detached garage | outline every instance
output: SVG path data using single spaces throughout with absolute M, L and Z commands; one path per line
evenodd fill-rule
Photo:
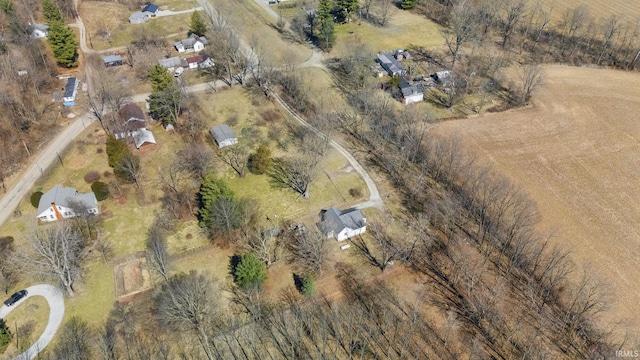
M 214 127 L 210 129 L 210 133 L 211 133 L 219 148 L 221 148 L 232 145 L 237 144 L 238 140 L 236 136 L 229 126 L 225 124 L 221 124 Z

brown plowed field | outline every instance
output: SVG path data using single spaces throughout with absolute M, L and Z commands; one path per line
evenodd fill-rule
M 457 133 L 469 148 L 476 150 L 479 157 L 492 163 L 496 169 L 526 189 L 537 203 L 542 216 L 542 227 L 557 231 L 555 241 L 566 244 L 572 249 L 573 259 L 579 269 L 584 265 L 594 269 L 609 286 L 613 300 L 607 320 L 624 322 L 615 329 L 640 329 L 640 74 L 608 70 L 551 66 L 546 68 L 546 85 L 536 93 L 533 107 L 467 119 L 444 122 L 435 126 L 435 132 L 452 135 Z
M 584 6 L 588 9 L 590 14 L 599 18 L 606 19 L 613 15 L 620 17 L 624 20 L 634 21 L 640 13 L 640 2 L 635 0 L 565 0 L 561 1 L 553 0 L 542 0 L 546 9 L 552 8 L 553 13 L 553 17 L 558 20 L 563 19 L 567 11 L 574 9 L 580 6 Z

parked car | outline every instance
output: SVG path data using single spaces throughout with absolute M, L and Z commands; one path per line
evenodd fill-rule
M 28 293 L 27 290 L 22 290 L 12 294 L 10 298 L 4 301 L 5 306 L 11 306 L 13 305 L 23 298 L 27 296 Z
M 178 77 L 183 74 L 184 70 L 184 68 L 182 67 L 178 67 L 174 72 L 174 77 Z

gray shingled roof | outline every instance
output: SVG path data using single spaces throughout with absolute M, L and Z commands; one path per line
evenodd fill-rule
M 156 142 L 152 132 L 146 129 L 140 129 L 133 136 L 136 148 L 140 149 L 139 148 L 146 143 L 155 144 L 156 144 Z
M 121 56 L 116 54 L 117 55 L 107 55 L 103 57 L 103 62 L 105 63 L 118 62 L 118 61 L 122 62 L 122 58 Z
M 381 66 L 391 75 L 397 74 L 401 74 L 405 72 L 405 70 L 401 64 L 397 62 L 397 60 L 391 56 L 384 54 L 378 54 L 377 59 Z
M 65 187 L 58 185 L 42 195 L 38 205 L 38 215 L 47 210 L 51 205 L 53 203 L 60 206 L 69 207 L 69 200 L 81 202 L 86 206 L 90 208 L 97 207 L 97 200 L 93 192 L 79 194 L 76 189 L 69 187 Z
M 182 66 L 182 63 L 179 57 L 171 57 L 173 58 L 160 59 L 159 58 L 158 63 L 165 68 L 177 67 Z
M 365 217 L 361 211 L 357 209 L 349 209 L 342 211 L 333 206 L 322 213 L 322 220 L 318 224 L 321 230 L 326 234 L 333 230 L 335 237 L 345 228 L 356 229 L 363 227 L 366 223 Z
M 236 136 L 232 130 L 229 126 L 225 124 L 221 124 L 214 127 L 210 129 L 210 132 L 215 139 L 218 144 L 220 144 L 226 140 L 236 138 Z

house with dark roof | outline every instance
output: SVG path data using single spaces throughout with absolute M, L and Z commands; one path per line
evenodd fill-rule
M 58 185 L 42 195 L 38 204 L 37 217 L 40 221 L 59 221 L 81 215 L 74 212 L 81 209 L 89 214 L 99 215 L 97 200 L 93 192 L 79 193 L 76 189 Z
M 118 112 L 121 128 L 114 131 L 114 136 L 118 139 L 123 139 L 127 137 L 133 138 L 135 145 L 137 149 L 154 147 L 152 145 L 156 145 L 156 142 L 152 132 L 146 129 L 146 122 L 143 111 L 139 106 L 130 103 L 123 106 Z
M 221 148 L 232 145 L 237 144 L 238 140 L 235 134 L 229 126 L 225 124 L 221 124 L 214 127 L 209 130 L 219 148 Z
M 424 100 L 424 91 L 422 86 L 417 84 L 410 84 L 405 78 L 400 78 L 399 86 L 401 91 L 402 97 L 402 101 L 404 105 L 408 105 L 414 103 L 420 102 Z
M 103 57 L 103 62 L 106 67 L 119 66 L 123 64 L 123 61 L 121 55 L 116 54 L 114 55 L 107 55 Z
M 337 241 L 343 241 L 360 234 L 364 233 L 366 230 L 366 219 L 360 210 L 351 208 L 342 211 L 333 206 L 328 209 L 320 212 L 320 222 L 316 224 L 318 227 L 327 238 L 336 238 Z
M 206 58 L 202 55 L 199 55 L 187 58 L 186 57 L 186 61 L 189 69 L 197 69 L 199 64 L 203 62 L 205 59 Z
M 181 40 L 174 43 L 174 46 L 179 53 L 185 52 L 202 51 L 204 47 L 208 45 L 208 40 L 204 37 L 199 36 L 195 34 L 191 34 L 187 39 Z
M 75 98 L 77 94 L 78 86 L 79 83 L 75 77 L 68 78 L 64 88 L 63 103 L 64 106 L 75 106 Z
M 29 26 L 30 36 L 32 39 L 36 39 L 45 38 L 48 36 L 48 32 L 49 26 L 45 24 L 39 24 L 35 23 L 35 24 Z
M 141 12 L 146 13 L 150 13 L 152 17 L 153 16 L 155 17 L 157 14 L 159 10 L 159 8 L 157 5 L 153 4 L 149 3 L 151 4 L 148 4 L 143 7 L 142 8 Z
M 385 54 L 378 54 L 376 60 L 387 72 L 391 76 L 404 76 L 406 73 L 406 71 L 402 65 L 392 56 Z

